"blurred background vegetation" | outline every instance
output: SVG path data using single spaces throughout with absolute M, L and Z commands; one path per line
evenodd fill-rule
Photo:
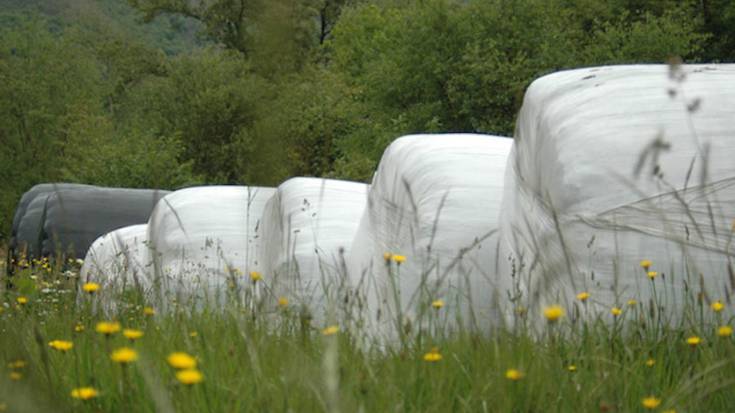
M 33 184 L 46 181 L 80 182 L 110 186 L 174 188 L 200 183 L 275 185 L 292 175 L 323 176 L 368 181 L 386 144 L 400 135 L 417 132 L 478 132 L 510 136 L 525 88 L 535 77 L 569 67 L 638 62 L 661 63 L 674 54 L 689 62 L 731 62 L 735 60 L 735 2 L 728 0 L 97 0 L 0 0 L 0 243 L 8 237 L 13 211 L 19 196 Z

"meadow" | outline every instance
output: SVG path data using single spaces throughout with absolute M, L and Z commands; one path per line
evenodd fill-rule
M 4 291 L 0 316 L 0 356 L 5 370 L 0 378 L 0 412 L 70 411 L 191 412 L 286 411 L 368 412 L 401 411 L 545 412 L 550 411 L 621 412 L 649 411 L 668 412 L 723 412 L 735 410 L 735 399 L 731 395 L 734 382 L 735 343 L 732 336 L 730 304 L 717 301 L 706 303 L 703 297 L 693 297 L 696 305 L 687 307 L 672 327 L 659 318 L 672 316 L 663 308 L 632 300 L 606 313 L 594 314 L 589 310 L 596 297 L 584 291 L 564 306 L 543 308 L 538 315 L 518 307 L 515 324 L 501 326 L 489 333 L 435 329 L 410 335 L 402 344 L 384 347 L 360 345 L 356 332 L 344 325 L 315 325 L 283 296 L 272 311 L 234 297 L 223 307 L 197 309 L 182 304 L 160 312 L 158 302 L 146 302 L 132 290 L 117 298 L 119 305 L 104 312 L 95 300 L 101 292 L 95 285 L 81 286 L 73 264 L 62 270 L 47 262 L 35 262 L 13 276 L 14 288 Z M 661 283 L 665 274 L 650 275 L 658 264 L 642 262 L 640 276 L 645 282 Z M 269 281 L 266 274 L 247 280 L 248 289 Z M 443 312 L 444 302 L 434 301 L 432 311 Z M 538 328 L 532 320 L 544 320 Z

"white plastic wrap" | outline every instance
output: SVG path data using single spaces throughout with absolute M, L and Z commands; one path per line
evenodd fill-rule
M 149 275 L 167 296 L 173 293 L 189 297 L 218 297 L 230 287 L 246 285 L 249 271 L 259 271 L 260 267 L 257 256 L 261 245 L 258 231 L 264 205 L 274 192 L 274 188 L 231 186 L 209 186 L 189 188 L 177 191 L 163 198 L 156 206 L 148 224 L 148 238 L 153 265 Z
M 325 320 L 328 311 L 337 310 L 329 300 L 340 295 L 344 304 L 344 297 L 352 288 L 352 280 L 347 279 L 344 263 L 348 254 L 367 201 L 367 185 L 353 182 L 314 178 L 292 178 L 279 186 L 277 192 L 268 202 L 263 215 L 264 247 L 261 251 L 263 267 L 263 280 L 275 297 L 286 297 L 291 304 L 305 308 L 314 316 L 317 325 Z
M 355 239 L 349 265 L 351 275 L 369 281 L 367 291 L 370 313 L 369 318 L 381 334 L 395 337 L 397 320 L 402 318 L 402 324 L 423 325 L 437 313 L 443 322 L 460 322 L 465 326 L 483 329 L 497 322 L 498 292 L 507 288 L 498 284 L 496 273 L 498 237 L 497 233 L 505 168 L 513 140 L 494 136 L 468 134 L 407 135 L 393 142 L 385 151 L 371 185 L 368 206 Z M 384 253 L 406 256 L 406 261 L 399 266 L 394 263 L 387 266 Z M 445 306 L 439 311 L 430 306 L 436 300 L 442 300 Z
M 146 276 L 149 257 L 147 246 L 147 224 L 140 224 L 121 228 L 106 234 L 96 239 L 92 244 L 85 257 L 80 273 L 81 282 L 95 282 L 101 285 L 101 289 L 96 295 L 102 297 L 102 301 L 111 306 L 117 295 L 127 288 L 135 288 L 144 293 L 150 290 L 151 284 L 150 279 Z
M 631 298 L 648 304 L 655 288 L 640 265 L 640 260 L 652 260 L 658 303 L 672 313 L 704 288 L 704 299 L 722 299 L 731 287 L 726 262 L 733 257 L 732 238 L 735 195 L 735 65 L 699 65 L 672 67 L 659 64 L 592 68 L 560 72 L 537 79 L 527 91 L 517 125 L 516 144 L 507 173 L 502 217 L 504 245 L 504 277 L 513 272 L 521 281 L 524 307 L 553 302 L 570 304 L 581 291 L 591 292 L 590 304 L 607 313 L 612 305 L 623 305 Z

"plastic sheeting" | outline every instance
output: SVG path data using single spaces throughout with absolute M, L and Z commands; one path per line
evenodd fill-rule
M 151 215 L 148 226 L 148 239 L 153 265 L 150 275 L 166 294 L 181 293 L 189 298 L 210 297 L 224 291 L 229 279 L 240 285 L 248 281 L 248 272 L 261 270 L 257 255 L 261 247 L 260 222 L 265 202 L 276 192 L 274 188 L 231 186 L 210 186 L 188 188 L 171 193 L 160 201 Z
M 81 281 L 86 282 L 96 282 L 102 286 L 101 290 L 96 294 L 105 303 L 110 305 L 117 299 L 116 294 L 122 293 L 125 288 L 133 287 L 144 293 L 149 291 L 152 284 L 146 274 L 148 270 L 149 258 L 147 243 L 147 224 L 142 224 L 120 228 L 108 233 L 96 239 L 90 247 L 85 257 L 80 273 Z
M 157 201 L 170 192 L 157 190 L 91 187 L 71 190 L 60 190 L 48 195 L 43 231 L 42 254 L 51 255 L 60 252 L 78 258 L 83 258 L 94 240 L 106 233 L 122 227 L 146 223 Z
M 60 190 L 79 188 L 88 188 L 88 185 L 63 183 L 43 183 L 34 186 L 22 195 L 15 212 L 12 224 L 11 236 L 16 236 L 21 221 L 24 216 L 29 205 L 38 195 L 47 195 L 52 192 Z M 12 243 L 10 246 L 13 247 Z
M 264 247 L 261 251 L 264 283 L 275 297 L 286 297 L 291 304 L 308 310 L 318 325 L 330 317 L 337 316 L 337 302 L 344 304 L 345 294 L 349 295 L 354 287 L 354 280 L 348 279 L 345 263 L 361 217 L 366 206 L 368 186 L 361 183 L 315 178 L 292 178 L 279 186 L 276 194 L 268 201 L 263 216 Z
M 465 326 L 484 328 L 495 322 L 499 288 L 496 276 L 497 232 L 506 163 L 513 141 L 507 138 L 469 134 L 408 135 L 395 141 L 385 151 L 371 185 L 368 205 L 355 238 L 349 267 L 352 276 L 368 281 L 367 293 L 371 319 L 380 334 L 395 335 L 397 320 L 401 319 L 402 329 L 407 324 L 420 324 L 441 313 L 443 322 L 459 320 Z M 406 256 L 406 261 L 400 265 L 386 263 L 384 253 Z M 429 306 L 436 300 L 443 300 L 445 308 L 438 314 Z
M 638 65 L 581 69 L 556 73 L 534 81 L 527 91 L 517 124 L 516 144 L 506 178 L 503 223 L 505 277 L 512 272 L 520 281 L 521 305 L 532 306 L 552 302 L 571 303 L 578 292 L 591 292 L 590 304 L 608 314 L 611 305 L 623 305 L 631 298 L 647 304 L 657 290 L 657 303 L 673 313 L 702 289 L 705 299 L 722 299 L 731 287 L 726 262 L 733 257 L 732 239 L 735 197 L 735 65 L 649 66 Z M 650 259 L 659 275 L 651 282 L 639 264 L 642 259 Z
M 43 212 L 45 205 L 45 200 L 50 193 L 61 190 L 66 190 L 80 188 L 88 188 L 88 185 L 63 183 L 46 183 L 35 185 L 22 195 L 15 212 L 12 224 L 10 241 L 8 245 L 8 260 L 12 259 L 17 260 L 21 254 L 25 254 L 30 258 L 34 258 L 40 255 L 40 247 L 42 226 Z M 13 267 L 9 261 L 7 267 L 8 274 L 12 273 Z M 28 212 L 29 216 L 25 217 Z

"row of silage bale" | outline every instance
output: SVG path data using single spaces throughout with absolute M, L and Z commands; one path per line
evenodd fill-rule
M 507 172 L 501 220 L 504 239 L 501 275 L 512 273 L 522 282 L 523 299 L 517 305 L 535 308 L 553 303 L 571 305 L 578 293 L 588 292 L 592 295 L 587 304 L 608 315 L 613 306 L 624 307 L 630 300 L 655 306 L 674 321 L 698 296 L 706 301 L 726 298 L 733 287 L 728 275 L 733 256 L 732 245 L 735 189 L 735 65 L 690 65 L 684 66 L 642 65 L 582 69 L 556 73 L 537 80 L 528 88 L 518 121 L 514 147 Z M 655 277 L 651 280 L 640 263 L 650 259 Z
M 144 296 L 157 302 L 165 309 L 174 299 L 182 304 L 222 304 L 223 292 L 236 290 L 241 287 L 246 269 L 258 267 L 258 227 L 264 204 L 274 190 L 270 188 L 235 186 L 208 186 L 182 189 L 165 196 L 154 208 L 146 225 L 119 229 L 99 238 L 89 252 L 82 268 L 82 279 L 115 286 L 109 290 L 118 291 L 133 281 Z M 120 256 L 120 251 L 132 251 L 132 259 Z M 131 260 L 136 265 L 127 265 Z
M 159 200 L 169 193 L 169 191 L 146 189 L 88 187 L 54 192 L 47 199 L 44 213 L 43 238 L 41 253 L 46 256 L 60 253 L 68 257 L 83 258 L 94 241 L 103 234 L 126 226 L 145 223 Z
M 263 272 L 262 294 L 274 301 L 281 296 L 312 311 L 322 321 L 331 310 L 342 311 L 329 303 L 348 301 L 357 306 L 361 325 L 384 336 L 439 318 L 456 326 L 487 329 L 518 307 L 531 308 L 553 302 L 571 302 L 579 291 L 591 292 L 590 303 L 605 309 L 631 298 L 643 301 L 651 298 L 651 285 L 638 265 L 641 259 L 652 259 L 673 305 L 680 305 L 683 292 L 704 286 L 707 299 L 723 294 L 731 252 L 730 207 L 735 199 L 733 188 L 733 65 L 681 67 L 653 66 L 607 67 L 561 72 L 538 79 L 528 89 L 517 125 L 516 147 L 510 154 L 511 140 L 479 135 L 442 135 L 410 136 L 397 140 L 386 150 L 371 185 L 303 178 L 286 181 L 273 196 L 264 197 L 261 214 L 241 214 L 238 226 L 249 234 L 224 248 L 216 247 L 217 230 L 204 228 L 219 217 L 222 202 L 190 207 L 194 214 L 174 212 L 188 207 L 168 208 L 163 201 L 157 209 L 168 211 L 157 229 L 148 228 L 148 243 L 154 278 L 166 273 L 219 271 L 221 277 L 209 287 L 219 288 L 232 270 Z M 198 219 L 205 235 L 198 241 L 183 230 Z M 236 263 L 242 256 L 216 253 L 217 249 L 255 255 L 257 262 Z M 385 253 L 407 256 L 401 266 L 386 263 Z M 242 216 L 261 216 L 253 228 L 242 224 Z M 440 299 L 445 307 L 441 312 L 430 310 L 431 303 Z M 188 278 L 166 288 L 190 287 Z M 191 200 L 200 197 L 191 189 Z
M 204 302 L 218 306 L 229 291 L 252 294 L 262 289 L 260 297 L 272 306 L 276 304 L 276 297 L 282 297 L 323 320 L 327 310 L 327 291 L 344 281 L 344 256 L 349 248 L 366 201 L 366 185 L 352 182 L 309 178 L 293 178 L 276 188 L 225 186 L 196 187 L 177 191 L 163 198 L 157 205 L 143 229 L 122 228 L 102 237 L 95 242 L 82 268 L 83 279 L 100 283 L 111 291 L 120 291 L 123 285 L 137 285 L 146 296 L 154 298 L 164 309 L 172 299 L 193 305 Z M 251 273 L 264 277 L 257 286 L 252 280 Z M 122 256 L 121 251 L 134 251 L 133 259 Z
M 8 258 L 14 262 L 8 262 L 7 270 L 9 274 L 14 268 L 13 264 L 25 258 L 31 259 L 40 257 L 46 201 L 49 195 L 61 191 L 88 187 L 88 185 L 60 183 L 46 183 L 36 185 L 23 194 L 16 209 L 12 223 L 10 241 L 8 245 Z
M 146 222 L 154 205 L 167 191 L 96 187 L 90 185 L 57 183 L 36 185 L 23 195 L 15 214 L 9 248 L 14 259 L 24 256 L 32 259 L 59 254 L 63 254 L 70 258 L 82 258 L 96 238 L 112 230 L 125 226 Z
M 319 324 L 343 315 L 346 307 L 353 306 L 351 296 L 359 280 L 351 279 L 345 267 L 355 233 L 366 205 L 368 186 L 362 183 L 318 178 L 292 178 L 279 186 L 275 194 L 268 202 L 263 213 L 261 260 L 263 265 L 264 283 L 271 297 L 271 305 L 283 298 Z
M 513 139 L 473 134 L 407 135 L 395 141 L 386 149 L 370 186 L 368 205 L 354 239 L 349 267 L 352 277 L 363 280 L 368 311 L 364 324 L 379 341 L 393 340 L 410 326 L 425 328 L 436 322 L 486 329 L 499 318 L 498 310 L 502 300 L 500 293 L 509 288 L 506 282 L 497 276 L 498 220 L 506 161 Z

